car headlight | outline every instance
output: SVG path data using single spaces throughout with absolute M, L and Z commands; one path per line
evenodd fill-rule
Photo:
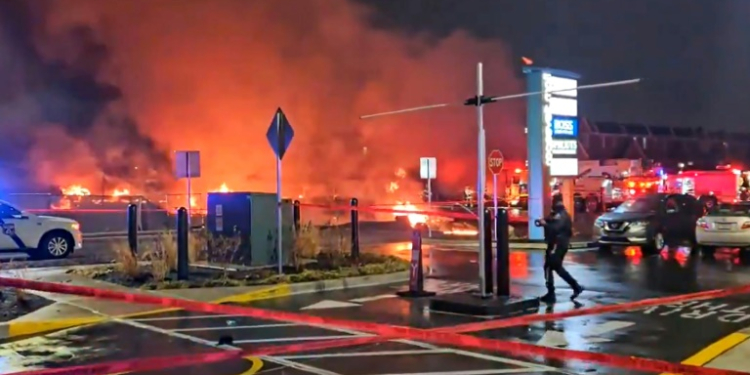
M 75 222 L 71 224 L 72 229 L 76 230 L 80 230 L 80 224 L 77 222 Z
M 601 228 L 605 227 L 604 226 L 604 220 L 600 219 L 596 219 L 595 222 L 595 226 Z

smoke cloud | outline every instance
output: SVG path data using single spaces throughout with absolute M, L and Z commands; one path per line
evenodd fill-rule
M 482 61 L 486 68 L 486 93 L 514 93 L 524 90 L 513 69 L 512 59 L 500 40 L 477 40 L 461 30 L 441 39 L 427 34 L 416 36 L 370 26 L 371 9 L 346 0 L 148 0 L 87 0 L 25 1 L 0 1 L 0 122 L 0 156 L 4 164 L 25 165 L 26 178 L 43 184 L 97 184 L 104 178 L 135 190 L 181 190 L 171 176 L 171 153 L 176 150 L 201 150 L 202 176 L 193 183 L 200 192 L 214 189 L 225 183 L 234 190 L 274 191 L 276 162 L 264 136 L 277 106 L 283 108 L 296 132 L 282 167 L 285 195 L 344 195 L 386 200 L 392 180 L 400 185 L 395 195 L 411 194 L 422 187 L 418 179 L 418 157 L 438 157 L 437 184 L 444 190 L 459 189 L 476 181 L 476 127 L 473 109 L 460 107 L 360 121 L 363 114 L 433 103 L 461 102 L 474 94 L 476 62 Z M 508 158 L 524 159 L 523 102 L 509 102 L 488 107 L 486 114 L 488 149 L 500 147 Z M 397 176 L 399 168 L 406 172 L 406 178 Z

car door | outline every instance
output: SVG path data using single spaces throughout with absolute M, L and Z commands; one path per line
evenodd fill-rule
M 703 209 L 701 204 L 694 197 L 687 195 L 680 195 L 676 197 L 680 207 L 681 214 L 680 215 L 680 229 L 679 229 L 683 239 L 690 239 L 694 236 L 697 219 L 702 215 Z
M 678 195 L 670 195 L 665 198 L 664 205 L 665 215 L 662 223 L 664 230 L 664 234 L 668 241 L 673 241 L 680 238 L 681 228 L 684 227 L 684 217 L 678 197 Z
M 26 245 L 19 235 L 19 230 L 22 232 L 29 219 L 22 219 L 22 213 L 17 209 L 7 204 L 0 202 L 0 228 L 2 229 L 2 233 L 0 233 L 0 249 L 5 250 L 14 250 L 26 248 Z

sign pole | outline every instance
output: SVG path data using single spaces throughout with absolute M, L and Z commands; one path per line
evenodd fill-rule
M 478 176 L 476 192 L 477 200 L 477 216 L 479 247 L 478 259 L 479 275 L 479 292 L 481 297 L 487 297 L 488 295 L 485 289 L 485 280 L 487 276 L 485 273 L 485 264 L 488 260 L 485 256 L 485 244 L 483 240 L 485 234 L 484 215 L 484 197 L 486 180 L 485 161 L 486 157 L 485 144 L 485 133 L 483 121 L 483 67 L 482 63 L 477 63 L 477 92 L 476 94 L 478 138 Z
M 279 275 L 283 274 L 283 268 L 282 227 L 282 171 L 281 156 L 277 154 L 276 163 L 276 168 L 277 202 L 277 209 L 276 211 L 278 262 L 278 271 Z M 278 135 L 279 150 L 281 150 L 285 147 L 284 143 L 283 128 L 281 119 L 282 113 L 277 112 L 275 121 L 276 130 Z
M 428 206 L 428 210 L 432 213 L 432 196 L 431 183 L 432 175 L 428 174 L 427 183 Z M 428 222 L 427 228 L 428 226 L 428 237 L 431 238 L 432 236 L 432 232 L 431 227 Z M 429 173 L 430 169 L 429 160 L 428 158 L 428 173 Z M 432 253 L 430 250 L 430 261 Z M 430 270 L 431 268 L 431 262 L 430 264 Z M 429 216 L 428 219 L 429 221 Z
M 498 207 L 498 191 L 497 187 L 498 181 L 498 176 L 497 174 L 493 174 L 493 209 L 493 220 L 497 221 Z M 493 236 L 496 241 L 497 235 L 497 231 L 493 231 L 494 236 Z

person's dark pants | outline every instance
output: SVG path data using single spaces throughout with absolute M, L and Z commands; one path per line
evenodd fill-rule
M 554 294 L 554 273 L 556 273 L 574 290 L 580 289 L 580 285 L 564 267 L 563 265 L 563 261 L 569 247 L 569 239 L 558 239 L 552 246 L 548 244 L 545 260 L 545 264 L 544 268 L 545 272 L 546 286 L 549 294 Z

